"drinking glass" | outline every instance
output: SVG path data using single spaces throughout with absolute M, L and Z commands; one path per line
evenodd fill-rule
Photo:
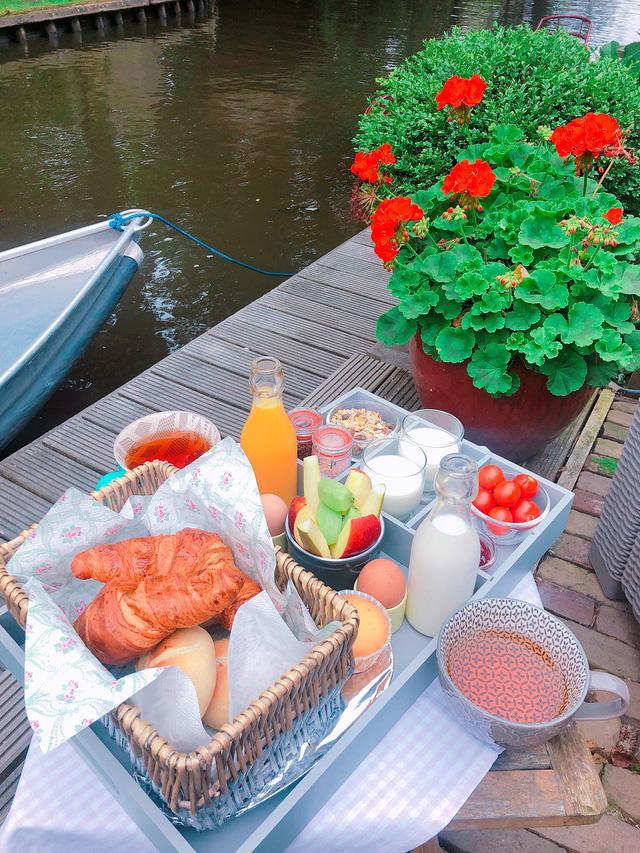
M 464 434 L 464 427 L 458 418 L 446 412 L 432 409 L 423 409 L 408 414 L 403 418 L 401 435 L 409 439 L 420 447 L 426 456 L 425 485 L 424 489 L 427 494 L 435 493 L 434 481 L 442 459 L 448 454 L 461 452 L 461 444 Z
M 424 491 L 424 482 L 427 459 L 425 454 L 418 444 L 406 436 L 396 436 L 375 441 L 364 448 L 362 456 L 362 468 L 369 476 L 373 484 L 384 484 L 386 489 L 382 508 L 384 512 L 401 520 L 407 520 L 419 505 Z

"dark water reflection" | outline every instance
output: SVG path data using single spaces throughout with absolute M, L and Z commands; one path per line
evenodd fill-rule
M 161 28 L 157 21 L 131 25 L 101 41 L 97 33 L 85 33 L 82 48 L 65 35 L 54 52 L 44 40 L 30 43 L 27 59 L 17 46 L 2 47 L 0 71 L 0 249 L 86 224 L 113 210 L 139 205 L 162 212 L 227 251 L 273 269 L 299 269 L 358 230 L 349 213 L 351 145 L 356 120 L 377 78 L 418 48 L 424 38 L 440 34 L 452 24 L 481 29 L 495 20 L 510 23 L 574 9 L 594 19 L 594 44 L 616 38 L 624 43 L 639 38 L 640 10 L 637 0 L 548 1 L 544 0 L 393 0 L 219 0 L 212 17 L 191 26 Z M 29 439 L 92 402 L 185 342 L 265 292 L 275 282 L 213 259 L 158 226 L 144 239 L 145 264 L 116 311 L 64 385 L 36 419 L 23 440 Z

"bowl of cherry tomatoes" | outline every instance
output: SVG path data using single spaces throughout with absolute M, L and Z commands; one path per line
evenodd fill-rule
M 550 500 L 547 493 L 534 476 L 524 473 L 511 474 L 507 469 L 494 464 L 489 464 L 482 467 L 479 472 L 479 491 L 472 504 L 472 509 L 477 519 L 482 523 L 482 527 L 497 544 L 515 544 L 520 541 L 548 515 L 550 508 Z

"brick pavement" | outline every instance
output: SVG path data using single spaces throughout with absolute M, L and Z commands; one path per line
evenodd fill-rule
M 579 723 L 596 759 L 601 766 L 601 774 L 609 805 L 608 813 L 596 824 L 587 826 L 528 830 L 502 830 L 442 833 L 441 845 L 454 853 L 576 853 L 640 853 L 640 628 L 626 602 L 613 602 L 605 597 L 588 560 L 590 542 L 637 403 L 619 397 L 613 404 L 576 484 L 574 506 L 565 531 L 538 567 L 536 579 L 545 607 L 568 624 L 582 643 L 592 668 L 606 669 L 624 678 L 629 686 L 632 699 L 628 714 L 623 720 Z

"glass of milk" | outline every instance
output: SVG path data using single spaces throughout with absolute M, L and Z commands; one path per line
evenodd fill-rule
M 427 462 L 425 476 L 425 492 L 429 494 L 435 492 L 434 481 L 442 459 L 449 454 L 460 452 L 464 433 L 464 428 L 460 420 L 447 412 L 431 409 L 423 409 L 404 416 L 402 424 L 402 434 L 420 447 L 426 456 Z M 410 454 L 412 445 L 407 445 L 406 451 Z
M 406 436 L 397 436 L 389 438 L 380 439 L 369 444 L 363 451 L 361 467 L 369 476 L 373 484 L 384 484 L 386 490 L 381 510 L 401 520 L 408 519 L 420 504 L 424 490 L 424 483 L 427 460 L 425 453 L 417 444 Z

